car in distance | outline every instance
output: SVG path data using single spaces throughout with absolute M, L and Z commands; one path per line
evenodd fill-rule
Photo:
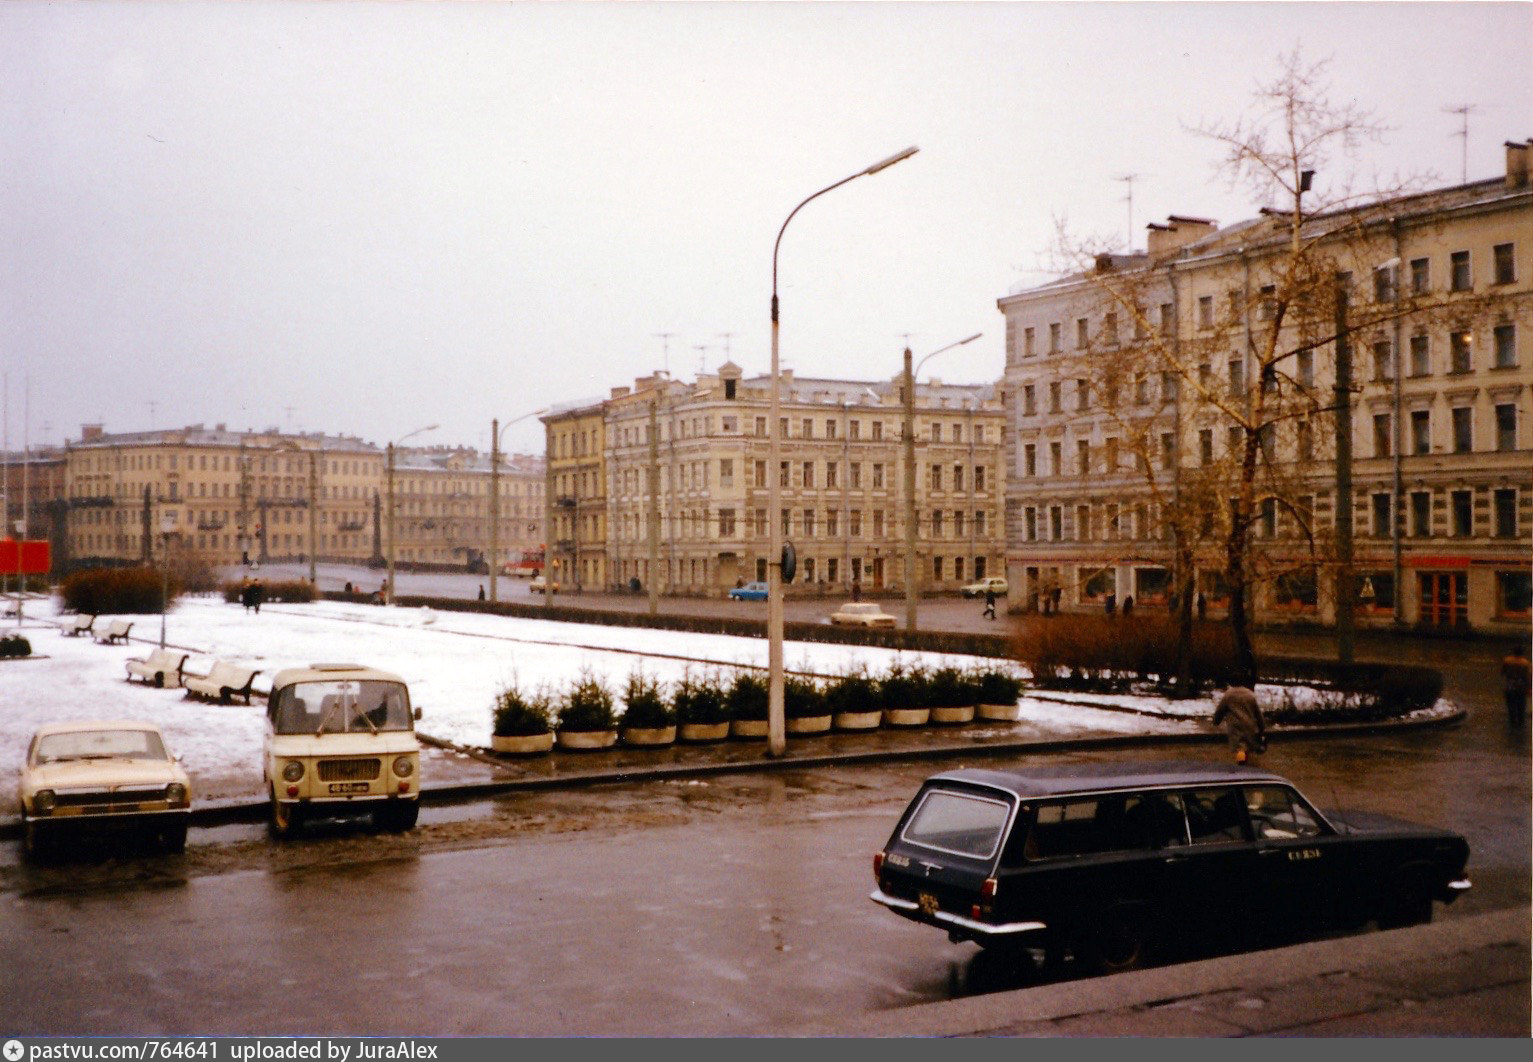
M 356 664 L 334 663 L 282 670 L 274 677 L 268 700 L 263 772 L 270 804 L 269 824 L 272 835 L 283 839 L 297 832 L 308 818 L 370 814 L 378 828 L 399 831 L 411 829 L 417 821 L 420 784 L 420 752 L 413 725 L 422 713 L 411 705 L 407 684 L 397 675 Z
M 871 628 L 884 627 L 893 628 L 897 625 L 895 617 L 883 611 L 877 603 L 846 603 L 830 615 L 830 622 L 835 625 L 858 626 Z
M 997 596 L 1007 596 L 1009 585 L 1006 579 L 1001 577 L 989 577 L 973 583 L 965 585 L 960 588 L 961 596 L 970 598 L 983 596 L 988 592 L 993 593 Z
M 766 600 L 768 596 L 768 586 L 766 582 L 755 581 L 747 583 L 742 586 L 731 588 L 728 592 L 728 597 L 733 600 L 742 600 L 759 601 Z
M 1382 929 L 1431 921 L 1434 901 L 1450 903 L 1469 888 L 1467 842 L 1458 834 L 1364 813 L 1325 816 L 1283 777 L 1249 768 L 1193 763 L 1157 762 L 1007 770 L 961 769 L 933 776 L 922 785 L 873 863 L 877 886 L 869 898 L 904 917 L 947 931 L 950 940 L 1011 949 L 1042 948 L 1046 961 L 1060 961 L 1067 952 L 1100 972 L 1117 972 L 1196 943 L 1245 944 L 1257 933 L 1360 926 L 1375 919 Z
M 529 587 L 529 593 L 546 593 L 550 584 L 544 575 L 536 575 L 530 580 Z M 555 580 L 552 584 L 553 593 L 557 593 L 560 589 L 560 584 Z
M 19 781 L 19 800 L 23 829 L 23 846 L 28 855 L 39 855 L 53 848 L 65 833 L 130 830 L 155 835 L 170 852 L 184 850 L 192 791 L 187 773 L 167 749 L 161 731 L 151 723 L 127 720 L 54 723 L 39 729 L 31 740 Z

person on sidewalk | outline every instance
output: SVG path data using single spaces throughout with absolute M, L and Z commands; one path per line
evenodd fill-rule
M 1229 747 L 1233 753 L 1237 764 L 1244 764 L 1266 750 L 1265 721 L 1253 691 L 1245 686 L 1233 685 L 1224 692 L 1211 719 L 1215 727 L 1222 726 L 1226 734 Z
M 1526 722 L 1530 691 L 1533 686 L 1533 668 L 1526 652 L 1520 644 L 1513 644 L 1508 654 L 1500 663 L 1509 724 L 1513 730 L 1521 730 Z
M 996 610 L 995 608 L 996 596 L 993 588 L 987 587 L 985 594 L 985 608 L 982 615 L 991 619 L 996 619 Z

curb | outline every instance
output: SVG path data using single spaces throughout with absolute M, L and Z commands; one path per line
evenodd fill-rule
M 964 757 L 998 756 L 1026 752 L 1048 753 L 1100 749 L 1218 744 L 1227 740 L 1221 732 L 1180 733 L 1043 740 L 1016 740 L 977 744 L 950 744 L 914 749 L 892 749 L 800 755 L 687 765 L 648 765 L 588 771 L 552 778 L 527 778 L 465 783 L 423 788 L 419 798 L 422 806 L 449 806 L 514 792 L 538 792 L 647 781 L 663 781 L 793 769 L 810 769 L 846 765 L 925 761 Z M 1447 727 L 1467 719 L 1467 711 L 1457 707 L 1452 714 L 1436 718 L 1336 725 L 1322 728 L 1270 730 L 1269 740 L 1281 741 Z M 198 828 L 265 821 L 268 804 L 263 800 L 238 800 L 192 808 L 188 825 Z M 471 746 L 462 746 L 419 733 L 422 744 L 470 756 L 493 767 L 505 762 Z M 17 838 L 22 833 L 19 817 L 0 822 L 0 839 Z

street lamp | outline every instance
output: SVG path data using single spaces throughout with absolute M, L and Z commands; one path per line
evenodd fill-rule
M 172 512 L 166 511 L 161 514 L 160 528 L 162 543 L 162 602 L 160 628 L 159 648 L 163 650 L 166 646 L 166 614 L 168 610 L 168 590 L 170 551 L 169 547 L 170 537 L 175 530 L 176 522 Z
M 782 239 L 788 225 L 800 210 L 811 201 L 859 177 L 872 175 L 914 155 L 919 149 L 913 146 L 819 190 L 800 202 L 787 216 L 774 243 L 772 270 L 770 396 L 769 439 L 769 554 L 767 559 L 768 579 L 769 699 L 769 756 L 780 757 L 786 752 L 784 702 L 783 644 L 784 610 L 781 582 L 783 539 L 780 506 L 780 426 L 781 390 L 779 370 L 779 328 L 778 256 Z
M 385 603 L 393 604 L 395 593 L 395 496 L 394 489 L 395 467 L 395 450 L 397 445 L 413 437 L 436 429 L 439 425 L 433 424 L 410 432 L 387 445 L 387 529 L 388 537 Z
M 317 532 L 318 488 L 318 461 L 324 451 L 313 449 L 306 449 L 290 441 L 273 448 L 280 453 L 284 451 L 306 453 L 309 461 L 308 489 L 309 493 L 309 581 L 317 594 L 318 589 L 317 578 L 317 564 L 318 538 Z
M 916 505 L 915 427 L 915 381 L 921 367 L 928 360 L 936 355 L 978 339 L 983 333 L 977 333 L 947 345 L 924 356 L 912 371 L 912 353 L 908 345 L 903 351 L 904 454 L 905 458 L 904 487 L 906 510 L 905 543 L 905 574 L 906 630 L 914 632 L 917 626 L 917 576 L 916 553 L 918 515 Z
M 498 601 L 497 585 L 499 538 L 499 510 L 498 471 L 500 455 L 499 446 L 501 434 L 505 429 L 521 421 L 548 411 L 548 406 L 517 417 L 500 426 L 498 419 L 492 419 L 492 443 L 490 499 L 489 600 L 493 603 Z

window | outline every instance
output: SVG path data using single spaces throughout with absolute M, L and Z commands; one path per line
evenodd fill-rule
M 862 514 L 860 509 L 851 509 L 848 515 L 848 536 L 856 538 L 862 536 Z
M 1374 457 L 1390 457 L 1392 452 L 1392 418 L 1390 413 L 1383 413 L 1373 415 L 1373 439 Z
M 1453 453 L 1465 453 L 1472 452 L 1472 409 L 1468 407 L 1455 407 L 1451 410 L 1453 439 Z
M 1450 360 L 1450 373 L 1459 374 L 1471 372 L 1471 349 L 1472 335 L 1466 328 L 1449 332 Z
M 1049 354 L 1058 353 L 1061 348 L 1061 324 L 1056 322 L 1049 325 Z
M 1519 571 L 1502 571 L 1496 573 L 1498 614 L 1503 618 L 1515 618 L 1527 620 L 1533 608 L 1533 574 L 1526 570 Z
M 1429 337 L 1424 333 L 1417 333 L 1410 338 L 1410 376 L 1422 376 L 1429 375 L 1431 371 L 1430 356 L 1430 344 Z
M 1037 510 L 1033 507 L 1026 507 L 1024 510 L 1024 536 L 1026 541 L 1036 541 L 1037 537 Z
M 1510 243 L 1494 245 L 1493 254 L 1494 284 L 1501 285 L 1515 283 L 1516 277 L 1514 250 L 1514 245 Z
M 1145 405 L 1149 403 L 1149 379 L 1147 375 L 1141 374 L 1135 379 L 1135 398 L 1134 400 L 1137 405 Z
M 838 437 L 838 424 L 836 420 L 832 419 L 826 419 L 825 424 L 825 438 L 832 441 Z
M 1185 805 L 1191 844 L 1225 843 L 1246 840 L 1246 815 L 1245 802 L 1238 790 L 1199 790 L 1185 795 Z
M 875 441 L 880 441 L 883 437 L 883 431 L 884 425 L 882 421 L 873 421 L 871 427 L 871 438 Z
M 801 422 L 801 438 L 809 439 L 813 437 L 813 423 L 811 419 L 807 418 L 803 418 Z
M 1510 322 L 1503 322 L 1496 325 L 1493 332 L 1494 364 L 1495 368 L 1513 368 L 1518 364 L 1516 354 L 1516 326 Z
M 1010 803 L 951 791 L 933 790 L 925 797 L 903 832 L 903 839 L 912 844 L 977 859 L 989 859 L 995 852 L 1011 812 Z
M 1104 318 L 1103 326 L 1104 342 L 1110 346 L 1117 346 L 1119 342 L 1117 317 L 1115 313 L 1107 313 Z
M 1199 296 L 1198 303 L 1198 328 L 1203 329 L 1211 329 L 1214 323 L 1213 302 L 1213 295 Z
M 1023 391 L 1023 415 L 1028 416 L 1033 416 L 1036 412 L 1036 393 L 1034 385 L 1029 384 L 1024 386 Z
M 933 491 L 941 491 L 943 479 L 942 468 L 940 464 L 933 463 L 929 469 L 928 486 L 928 490 Z
M 1049 443 L 1050 469 L 1050 476 L 1059 476 L 1063 473 L 1062 460 L 1062 444 L 1057 441 Z
M 1088 321 L 1085 317 L 1076 320 L 1076 339 L 1075 341 L 1076 349 L 1085 349 L 1089 343 L 1089 330 Z
M 720 459 L 720 464 L 719 479 L 721 487 L 732 487 L 734 482 L 733 469 L 734 463 L 732 459 Z
M 1229 391 L 1231 395 L 1240 395 L 1244 389 L 1243 362 L 1240 358 L 1229 359 L 1227 370 Z
M 1515 403 L 1498 404 L 1495 408 L 1496 428 L 1496 447 L 1498 451 L 1506 452 L 1517 449 L 1517 416 Z
M 872 466 L 872 489 L 877 490 L 885 489 L 885 465 L 881 462 L 875 462 Z
M 1113 436 L 1105 440 L 1104 471 L 1109 474 L 1115 473 L 1120 469 L 1119 450 L 1119 440 Z
M 1270 539 L 1276 537 L 1276 500 L 1270 497 L 1262 500 L 1260 506 L 1260 518 L 1259 533 L 1262 538 Z
M 814 466 L 814 462 L 810 461 L 806 461 L 802 463 L 802 486 L 805 488 L 813 488 L 815 480 Z
M 1411 289 L 1413 295 L 1423 295 L 1428 293 L 1430 289 L 1430 281 L 1429 258 L 1415 258 L 1410 261 Z
M 801 525 L 803 537 L 808 538 L 814 537 L 816 520 L 816 511 L 813 509 L 805 509 L 802 513 L 802 518 Z
M 828 489 L 837 489 L 839 476 L 838 477 L 839 466 L 838 462 L 831 461 L 826 463 L 826 470 L 825 484 Z
M 1450 505 L 1452 525 L 1452 533 L 1454 537 L 1468 537 L 1472 535 L 1472 490 L 1455 490 L 1450 493 Z
M 939 444 L 942 440 L 942 425 L 939 423 L 934 423 L 930 425 L 931 438 L 931 442 Z
M 1393 343 L 1388 340 L 1381 340 L 1373 343 L 1373 373 L 1375 381 L 1386 381 L 1392 379 L 1393 371 Z
M 781 460 L 779 470 L 779 486 L 785 488 L 790 486 L 790 462 Z
M 1392 531 L 1392 495 L 1388 493 L 1374 493 L 1371 498 L 1372 504 L 1372 510 L 1373 536 L 1379 538 L 1390 538 Z
M 778 421 L 778 435 L 780 439 L 785 439 L 789 438 L 789 418 L 785 417 L 780 417 Z
M 1517 538 L 1517 489 L 1495 489 L 1493 499 L 1493 507 L 1496 538 Z
M 735 526 L 735 509 L 720 509 L 718 515 L 718 534 L 722 537 L 731 537 L 736 533 Z
M 1162 303 L 1159 307 L 1159 330 L 1161 335 L 1170 335 L 1174 328 L 1174 318 L 1173 303 Z
M 1227 450 L 1233 457 L 1243 458 L 1244 430 L 1241 426 L 1230 426 L 1227 431 Z
M 1061 541 L 1063 537 L 1063 513 L 1061 505 L 1050 506 L 1049 517 L 1050 537 L 1051 541 Z
M 1386 303 L 1394 301 L 1394 266 L 1389 266 L 1375 268 L 1373 272 L 1374 294 L 1374 301 L 1380 303 Z
M 1315 378 L 1314 373 L 1314 352 L 1310 350 L 1301 350 L 1297 357 L 1297 372 L 1299 383 L 1306 387 L 1313 387 Z
M 1430 410 L 1416 410 L 1411 412 L 1410 422 L 1411 426 L 1412 453 L 1418 455 L 1430 454 L 1431 450 Z
M 954 464 L 952 471 L 953 475 L 952 482 L 952 489 L 955 491 L 963 491 L 964 466 L 961 464 Z
M 1082 504 L 1076 506 L 1075 515 L 1075 533 L 1077 541 L 1086 542 L 1091 541 L 1090 509 L 1089 505 Z
M 1032 477 L 1036 476 L 1036 444 L 1029 443 L 1024 445 L 1024 476 L 1028 477 Z
M 1077 473 L 1081 476 L 1086 476 L 1090 474 L 1090 445 L 1089 440 L 1082 439 L 1077 441 Z
M 1061 412 L 1061 394 L 1062 386 L 1059 381 L 1054 381 L 1049 384 L 1049 412 L 1056 414 Z
M 985 489 L 985 466 L 979 465 L 974 467 L 973 474 L 973 492 L 983 492 Z
M 1322 829 L 1314 813 L 1288 789 L 1273 787 L 1252 788 L 1245 789 L 1246 809 L 1257 839 L 1294 840 L 1320 836 Z
M 1427 538 L 1431 536 L 1430 520 L 1431 504 L 1431 494 L 1427 491 L 1417 491 L 1410 494 L 1411 508 L 1411 533 L 1413 537 L 1422 538 Z
M 756 460 L 754 463 L 754 486 L 758 488 L 765 488 L 767 485 L 766 464 L 765 460 Z
M 1271 320 L 1275 318 L 1277 309 L 1276 300 L 1276 285 L 1265 285 L 1260 288 L 1260 317 L 1264 320 Z
M 848 435 L 849 439 L 854 441 L 860 439 L 860 432 L 861 422 L 856 419 L 849 421 L 849 430 Z
M 1161 450 L 1161 469 L 1169 470 L 1174 468 L 1176 456 L 1175 451 L 1175 438 L 1173 432 L 1164 432 L 1160 434 Z
M 986 532 L 986 513 L 982 509 L 973 513 L 973 524 L 974 534 L 978 536 L 983 536 Z
M 756 437 L 765 437 L 767 434 L 767 422 L 764 416 L 754 417 L 755 433 Z
M 849 470 L 850 488 L 854 490 L 862 489 L 861 462 L 849 462 Z
M 1078 412 L 1087 412 L 1090 407 L 1090 391 L 1088 381 L 1083 378 L 1075 380 L 1075 388 L 1077 401 L 1076 408 Z
M 1209 429 L 1199 430 L 1199 450 L 1200 464 L 1206 466 L 1213 464 L 1213 431 Z
M 839 527 L 839 512 L 835 510 L 828 510 L 826 514 L 825 525 L 825 533 L 827 537 L 835 537 L 840 534 Z M 835 561 L 831 560 L 829 564 L 834 566 Z M 833 574 L 830 578 L 834 580 Z
M 932 559 L 932 579 L 939 582 L 944 579 L 944 558 L 940 556 L 934 556 Z
M 1032 327 L 1025 327 L 1023 334 L 1023 352 L 1025 357 L 1032 357 L 1035 353 L 1035 329 Z
M 1451 253 L 1450 260 L 1450 290 L 1456 292 L 1469 291 L 1472 287 L 1470 253 L 1465 250 Z

